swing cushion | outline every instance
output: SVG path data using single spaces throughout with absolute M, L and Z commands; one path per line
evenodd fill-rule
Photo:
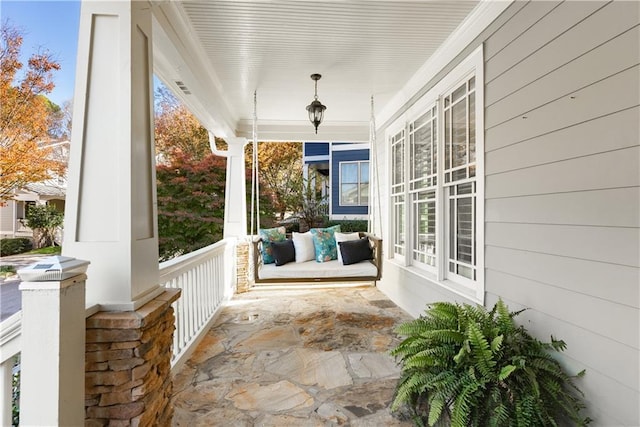
M 310 230 L 312 235 L 315 249 L 315 260 L 320 263 L 338 259 L 337 258 L 337 246 L 335 236 L 335 231 L 340 232 L 340 225 L 320 229 L 318 228 L 314 228 Z
M 263 264 L 271 264 L 275 262 L 274 257 L 273 259 L 272 244 L 274 242 L 281 242 L 286 240 L 286 231 L 285 227 L 276 227 L 278 228 L 264 229 L 260 229 L 259 232 L 260 236 L 262 239 L 262 248 Z

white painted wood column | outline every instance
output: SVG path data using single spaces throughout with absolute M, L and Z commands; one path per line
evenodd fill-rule
M 85 334 L 85 287 L 86 275 L 81 275 L 62 281 L 38 282 L 24 282 L 19 286 L 22 292 L 21 371 L 20 424 L 26 426 L 84 426 Z
M 157 210 L 154 151 L 151 12 L 148 1 L 86 1 L 82 1 L 74 105 L 73 128 L 66 200 L 64 255 L 90 260 L 87 289 L 87 305 L 100 304 L 102 310 L 135 310 L 162 292 L 158 284 L 158 257 Z
M 227 161 L 226 172 L 225 207 L 224 228 L 224 238 L 231 237 L 243 237 L 247 235 L 247 218 L 246 195 L 246 175 L 244 155 L 244 149 L 248 139 L 241 137 L 235 137 L 233 138 L 225 138 L 229 148 L 226 152 Z

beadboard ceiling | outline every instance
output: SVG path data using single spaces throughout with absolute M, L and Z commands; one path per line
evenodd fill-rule
M 258 139 L 316 140 L 358 140 L 367 135 L 370 116 L 370 97 L 374 95 L 376 112 L 383 108 L 480 2 L 469 1 L 210 1 L 153 2 L 158 31 L 154 29 L 155 70 L 162 80 L 174 89 L 208 127 L 218 133 L 250 136 L 253 113 L 254 89 L 257 93 Z M 318 83 L 318 98 L 326 106 L 325 119 L 315 136 L 305 108 L 313 99 L 314 83 L 309 77 L 312 73 L 323 74 Z

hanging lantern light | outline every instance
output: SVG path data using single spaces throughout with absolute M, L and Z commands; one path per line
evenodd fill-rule
M 315 81 L 315 92 L 314 99 L 306 108 L 309 115 L 309 119 L 315 128 L 315 133 L 317 133 L 318 126 L 322 123 L 324 112 L 327 107 L 322 104 L 318 99 L 317 90 L 317 81 L 321 78 L 321 74 L 311 74 L 311 79 Z

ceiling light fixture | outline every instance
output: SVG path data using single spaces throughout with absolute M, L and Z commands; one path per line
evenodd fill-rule
M 322 104 L 318 99 L 317 90 L 317 82 L 322 76 L 319 74 L 311 74 L 311 79 L 315 81 L 315 92 L 314 99 L 306 108 L 309 115 L 309 119 L 315 128 L 315 133 L 317 133 L 318 126 L 322 123 L 324 112 L 327 107 Z

